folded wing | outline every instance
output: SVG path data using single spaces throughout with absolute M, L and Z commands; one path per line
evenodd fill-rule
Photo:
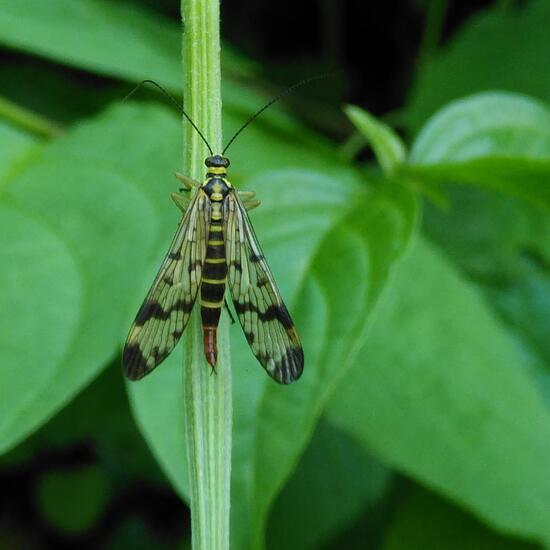
M 283 301 L 256 237 L 246 211 L 237 193 L 229 193 L 224 202 L 224 230 L 226 242 L 226 258 L 228 266 L 228 278 L 235 309 L 247 340 L 254 354 L 270 376 L 280 383 L 288 384 L 298 379 L 302 373 L 304 360 L 303 350 L 293 322 Z
M 181 336 L 192 311 L 200 284 L 206 252 L 210 219 L 210 201 L 204 192 L 198 189 L 180 223 L 169 250 L 129 332 L 123 353 L 123 369 L 128 379 L 137 380 L 146 375 L 165 359 L 173 349 Z

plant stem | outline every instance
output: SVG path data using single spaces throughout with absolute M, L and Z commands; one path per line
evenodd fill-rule
M 52 138 L 60 134 L 62 130 L 59 126 L 35 113 L 28 110 L 5 98 L 0 96 L 0 117 L 9 121 L 27 131 L 42 137 Z
M 192 545 L 195 550 L 220 550 L 229 549 L 232 406 L 231 371 L 229 341 L 229 325 L 227 314 L 223 310 L 218 331 L 218 361 L 215 375 L 204 359 L 199 308 L 195 307 L 187 331 L 187 344 L 184 362 L 184 404 L 189 471 L 192 526 Z M 221 82 L 219 26 L 219 0 L 181 0 L 181 11 L 184 28 L 182 44 L 184 87 L 184 109 L 204 134 L 215 152 L 220 152 L 222 140 L 221 115 Z M 184 119 L 184 172 L 199 181 L 203 179 L 205 170 L 204 160 L 208 152 L 198 133 Z

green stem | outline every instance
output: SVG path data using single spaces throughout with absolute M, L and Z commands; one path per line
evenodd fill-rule
M 187 344 L 184 365 L 184 403 L 189 471 L 192 526 L 192 545 L 195 550 L 220 550 L 229 549 L 232 406 L 231 374 L 228 318 L 224 310 L 218 329 L 218 362 L 215 375 L 204 359 L 200 318 L 196 307 L 187 329 Z M 185 110 L 205 136 L 214 151 L 219 152 L 222 144 L 220 47 L 219 28 L 219 0 L 181 0 L 181 11 L 184 29 L 182 42 Z M 184 172 L 199 181 L 203 179 L 205 171 L 204 160 L 209 152 L 196 130 L 184 119 Z
M 5 119 L 27 131 L 42 137 L 52 138 L 61 133 L 62 129 L 50 121 L 37 114 L 30 111 L 5 98 L 0 96 L 0 117 Z

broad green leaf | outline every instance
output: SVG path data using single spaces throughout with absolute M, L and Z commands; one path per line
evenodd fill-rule
M 135 84 L 144 79 L 154 79 L 177 93 L 181 88 L 181 29 L 179 25 L 154 13 L 124 3 L 104 0 L 51 0 L 46 4 L 37 0 L 6 0 L 0 11 L 0 43 L 65 64 L 81 69 L 126 80 Z M 225 112 L 231 112 L 226 121 L 226 141 L 243 123 L 243 117 L 248 118 L 271 98 L 260 94 L 250 85 L 239 85 L 231 78 L 233 74 L 241 76 L 253 74 L 254 64 L 238 54 L 225 44 L 221 53 L 224 67 L 223 94 Z M 297 135 L 303 146 L 295 148 L 295 165 L 303 167 L 302 156 L 312 157 L 312 151 L 320 140 L 288 117 L 278 105 L 270 109 L 246 131 L 247 138 L 239 140 L 231 149 L 231 155 L 243 144 L 250 143 L 255 130 L 262 127 L 281 136 L 292 134 L 294 143 Z M 254 168 L 268 158 L 276 160 L 278 155 L 259 150 L 261 160 L 247 153 L 247 164 Z M 52 106 L 45 106 L 32 95 L 25 100 L 38 109 L 52 110 Z M 66 120 L 66 112 L 58 113 L 58 106 L 53 106 L 54 115 Z M 76 93 L 72 87 L 64 93 L 69 98 Z M 59 83 L 47 81 L 48 88 L 57 87 Z M 323 155 L 319 150 L 316 156 L 322 161 Z M 24 33 L 20 32 L 21 27 L 28 30 Z M 163 101 L 162 95 L 158 92 L 159 99 Z M 72 109 L 70 104 L 64 111 Z
M 45 3 L 38 0 L 3 0 L 0 12 L 0 42 L 8 46 L 78 68 L 133 81 L 139 81 L 145 78 L 155 78 L 178 89 L 181 85 L 180 32 L 177 26 L 155 14 L 121 2 L 110 2 L 103 0 L 52 0 Z
M 406 155 L 406 148 L 400 137 L 386 124 L 378 120 L 366 111 L 358 107 L 351 105 L 347 105 L 344 110 L 347 115 L 359 131 L 366 139 L 371 146 L 382 169 L 388 175 L 392 175 L 399 166 L 404 162 Z
M 498 311 L 545 356 L 547 356 L 544 318 L 545 274 L 541 271 L 536 281 L 531 279 L 532 270 L 526 263 L 525 253 L 550 258 L 550 216 L 542 207 L 550 206 L 550 111 L 543 103 L 518 95 L 489 93 L 477 95 L 454 103 L 432 119 L 415 142 L 411 158 L 418 165 L 410 171 L 427 182 L 438 183 L 446 180 L 477 185 L 477 189 L 446 185 L 445 190 L 452 205 L 447 213 L 427 205 L 424 222 L 428 234 L 450 253 L 453 259 L 472 276 L 482 280 Z M 512 198 L 488 193 L 484 189 L 506 192 L 528 200 L 534 208 Z M 511 299 L 512 294 L 527 297 L 532 290 L 537 294 L 526 303 Z
M 548 60 L 550 56 L 550 43 L 548 39 L 548 23 L 550 19 L 550 4 L 545 0 L 534 0 L 514 9 L 504 10 L 493 9 L 481 12 L 470 18 L 433 60 L 420 68 L 414 85 L 410 93 L 405 115 L 405 120 L 410 130 L 418 131 L 423 123 L 436 111 L 452 100 L 470 94 L 490 89 L 499 89 L 527 94 L 550 102 L 550 83 L 547 72 Z
M 306 354 L 306 372 L 298 383 L 289 387 L 280 387 L 270 381 L 254 359 L 238 326 L 232 328 L 235 400 L 232 523 L 232 547 L 237 548 L 261 547 L 269 510 L 282 485 L 291 473 L 313 432 L 315 425 L 336 382 L 350 364 L 364 335 L 370 312 L 386 280 L 391 265 L 401 253 L 415 225 L 415 204 L 412 198 L 398 186 L 367 195 L 350 171 L 337 179 L 310 169 L 282 169 L 258 174 L 243 183 L 242 188 L 255 190 L 262 201 L 262 207 L 253 213 L 252 219 L 281 290 L 290 305 L 303 340 Z M 182 400 L 179 360 L 173 358 L 174 366 L 164 366 L 163 385 L 152 376 L 140 383 L 130 385 L 130 395 L 140 425 L 147 439 L 183 495 L 186 489 L 185 449 L 173 442 L 178 433 L 177 400 Z M 348 280 L 353 280 L 354 293 L 347 292 Z M 166 402 L 175 403 L 172 407 L 165 406 Z
M 434 165 L 452 162 L 459 163 L 495 155 L 514 158 L 518 157 L 535 160 L 550 160 L 550 110 L 547 104 L 522 95 L 503 92 L 485 92 L 454 101 L 435 114 L 425 125 L 415 140 L 411 150 L 409 163 L 421 165 Z
M 408 167 L 403 171 L 407 176 L 434 184 L 448 181 L 480 186 L 525 198 L 535 205 L 550 208 L 550 111 L 546 105 L 529 98 L 513 94 L 492 92 L 481 94 L 457 101 L 445 108 L 428 122 L 416 140 L 412 148 Z
M 163 111 L 126 106 L 106 113 L 96 121 L 82 125 L 45 149 L 10 180 L 0 197 L 0 205 L 9 211 L 3 221 L 2 249 L 7 268 L 3 270 L 4 284 L 0 285 L 0 298 L 4 311 L 13 311 L 13 319 L 6 319 L 10 328 L 2 330 L 4 355 L 0 370 L 0 386 L 7 399 L 2 399 L 0 448 L 6 450 L 47 419 L 95 376 L 119 348 L 133 295 L 142 288 L 142 274 L 148 266 L 161 223 L 158 211 L 145 194 L 152 181 L 169 182 L 170 156 L 177 156 L 178 124 Z M 178 218 L 174 217 L 164 221 L 169 228 Z M 158 134 L 151 131 L 155 124 Z
M 513 337 L 502 328 L 478 293 L 460 278 L 440 253 L 420 239 L 399 267 L 362 351 L 362 357 L 339 386 L 328 409 L 330 420 L 365 444 L 377 457 L 462 505 L 496 529 L 548 543 L 550 539 L 550 462 L 550 413 L 530 373 L 530 357 L 523 354 Z
M 80 69 L 128 81 L 135 84 L 145 79 L 154 79 L 175 92 L 179 92 L 182 86 L 181 59 L 181 25 L 154 12 L 124 2 L 103 0 L 50 0 L 46 3 L 36 0 L 4 0 L 0 12 L 0 44 Z M 251 76 L 255 67 L 254 63 L 240 55 L 229 46 L 224 45 L 221 53 L 224 70 L 224 104 L 245 110 L 249 115 L 262 105 L 256 104 L 257 96 L 241 86 L 236 85 L 231 76 Z M 278 119 L 276 108 L 266 114 L 267 119 Z
M 539 546 L 508 538 L 489 529 L 477 520 L 449 503 L 424 490 L 414 488 L 400 503 L 386 533 L 382 550 L 439 550 L 443 548 L 447 550 L 536 550 Z
M 182 88 L 181 57 L 181 25 L 143 8 L 114 0 L 49 0 L 46 4 L 38 0 L 4 0 L 0 12 L 0 44 L 83 70 L 128 81 L 135 85 L 143 79 L 153 79 L 171 90 L 176 97 Z M 224 111 L 231 111 L 239 117 L 239 125 L 226 125 L 226 140 L 243 123 L 242 116 L 247 118 L 268 102 L 272 97 L 259 94 L 252 84 L 237 84 L 233 77 L 252 77 L 256 67 L 254 62 L 240 55 L 225 43 L 221 52 L 224 73 L 223 86 Z M 41 81 L 46 81 L 48 89 L 57 90 L 57 98 L 64 96 L 67 100 L 61 113 L 57 105 L 50 105 L 32 95 L 25 97 L 24 103 L 33 106 L 39 112 L 46 111 L 59 120 L 71 120 L 74 116 L 77 88 L 69 82 L 60 90 L 58 81 L 50 82 L 50 74 L 40 74 Z M 253 127 L 270 125 L 270 129 L 278 133 L 291 130 L 294 135 L 301 135 L 310 149 L 316 140 L 304 138 L 307 133 L 303 127 L 300 132 L 290 117 L 284 115 L 280 105 L 276 105 L 263 114 Z M 34 66 L 30 75 L 18 72 L 15 77 L 28 83 L 28 87 L 34 87 L 36 71 Z M 85 109 L 96 104 L 90 91 L 84 90 L 79 93 L 85 97 Z M 7 83 L 14 101 L 20 91 L 11 89 Z M 160 92 L 154 90 L 160 101 L 166 101 Z M 137 97 L 145 97 L 144 89 Z
M 543 358 L 549 356 L 546 344 L 545 300 L 548 275 L 541 270 L 535 280 L 527 255 L 550 259 L 550 225 L 550 110 L 542 103 L 517 94 L 485 93 L 452 103 L 427 124 L 413 146 L 410 160 L 416 165 L 408 172 L 428 184 L 436 185 L 447 181 L 477 186 L 469 188 L 446 184 L 444 188 L 451 206 L 446 212 L 428 205 L 425 212 L 424 225 L 429 235 L 450 254 L 454 261 L 480 282 L 481 288 L 487 292 L 497 310 L 518 334 L 524 337 L 524 345 L 534 346 Z M 532 292 L 536 293 L 527 301 L 518 303 L 517 296 L 528 297 Z M 503 192 L 514 196 L 497 195 L 486 190 Z M 530 205 L 518 201 L 513 196 L 525 199 Z
M 77 264 L 70 249 L 55 229 L 45 220 L 13 203 L 2 200 L 0 204 L 0 265 L 0 309 L 3 313 L 0 319 L 0 348 L 2 352 L 0 363 L 0 450 L 4 450 L 21 438 L 22 424 L 26 422 L 26 411 L 34 405 L 36 388 L 47 388 L 56 366 L 65 355 L 77 331 L 77 326 L 82 314 L 81 298 L 83 281 Z
M 46 3 L 36 0 L 3 0 L 0 12 L 0 42 L 7 46 L 85 70 L 137 82 L 146 78 L 154 78 L 176 89 L 181 89 L 181 29 L 176 23 L 153 12 L 126 3 L 103 0 L 50 0 Z M 224 47 L 223 55 L 225 68 L 234 72 L 248 74 L 254 64 L 245 60 L 229 47 Z
M 322 419 L 317 426 L 311 442 L 301 459 L 293 475 L 275 502 L 268 526 L 267 537 L 267 547 L 273 550 L 279 549 L 290 550 L 295 549 L 320 548 L 345 528 L 352 524 L 367 507 L 371 508 L 387 491 L 390 479 L 390 472 L 382 465 L 365 452 L 354 440 Z

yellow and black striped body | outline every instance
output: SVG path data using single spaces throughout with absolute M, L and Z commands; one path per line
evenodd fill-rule
M 217 361 L 217 329 L 224 301 L 228 270 L 226 258 L 225 242 L 223 230 L 223 212 L 222 207 L 225 197 L 231 190 L 231 185 L 226 179 L 226 167 L 221 162 L 216 165 L 207 165 L 209 169 L 207 175 L 205 183 L 201 187 L 211 201 L 211 219 L 200 290 L 200 301 L 204 343 L 204 353 L 209 364 L 214 368 Z

